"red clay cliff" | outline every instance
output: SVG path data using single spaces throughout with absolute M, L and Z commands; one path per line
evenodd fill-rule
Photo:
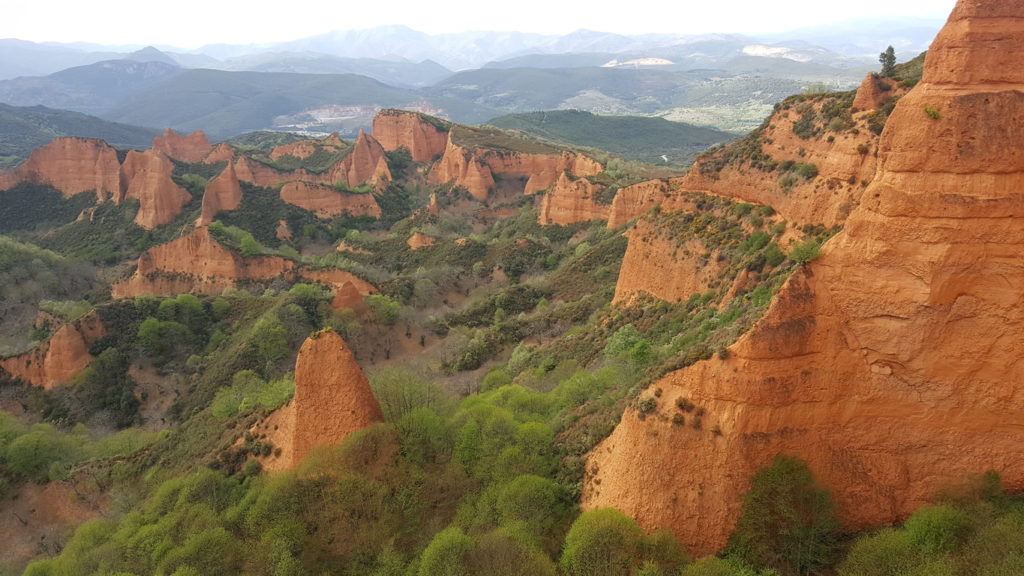
M 611 436 L 595 448 L 589 459 L 583 508 L 614 506 L 636 517 L 647 528 L 670 526 L 689 549 L 704 555 L 721 547 L 734 527 L 751 476 L 779 453 L 801 457 L 831 493 L 846 528 L 854 530 L 902 520 L 941 490 L 995 469 L 1011 491 L 1024 489 L 1023 432 L 1024 400 L 1015 390 L 1024 377 L 1024 363 L 1017 361 L 1024 336 L 1024 260 L 1024 124 L 1008 120 L 1024 114 L 1024 10 L 1017 1 L 961 0 L 929 51 L 923 81 L 898 103 L 879 142 L 879 172 L 846 222 L 845 229 L 823 248 L 822 257 L 797 271 L 778 293 L 764 318 L 731 347 L 727 359 L 714 358 L 670 374 L 651 387 L 662 389 L 657 409 L 643 420 L 629 410 Z M 671 424 L 679 397 L 706 411 L 701 428 Z

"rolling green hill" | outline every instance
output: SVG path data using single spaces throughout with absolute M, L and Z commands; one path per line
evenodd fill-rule
M 654 164 L 690 165 L 697 154 L 715 144 L 727 142 L 736 137 L 732 134 L 657 118 L 630 116 L 611 117 L 594 115 L 588 112 L 572 110 L 561 110 L 509 115 L 493 119 L 489 123 L 500 128 L 520 131 L 533 136 L 569 145 L 596 148 L 630 160 Z M 669 159 L 665 162 L 663 155 Z
M 146 148 L 150 146 L 154 137 L 161 133 L 157 130 L 106 121 L 96 117 L 69 111 L 52 109 L 41 106 L 29 107 L 18 107 L 0 104 L 0 159 L 0 169 L 15 165 L 26 159 L 34 148 L 45 145 L 56 137 L 71 136 L 103 139 L 111 145 L 121 148 Z

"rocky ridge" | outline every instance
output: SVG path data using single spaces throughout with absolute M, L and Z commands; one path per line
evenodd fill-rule
M 1024 308 L 1019 285 L 1024 276 L 1019 254 L 1024 241 L 1024 155 L 1021 151 L 1022 124 L 1006 120 L 1024 113 L 1024 72 L 1012 64 L 1024 56 L 1024 7 L 1008 2 L 961 0 L 927 55 L 924 78 L 896 107 L 879 142 L 878 172 L 847 220 L 844 230 L 824 247 L 822 257 L 797 271 L 778 293 L 762 320 L 730 348 L 727 358 L 714 358 L 668 375 L 651 387 L 662 390 L 656 410 L 644 419 L 629 410 L 611 436 L 595 448 L 590 456 L 583 508 L 614 506 L 634 516 L 647 528 L 669 526 L 692 551 L 702 555 L 720 548 L 735 524 L 750 477 L 779 453 L 801 457 L 831 493 L 846 528 L 856 530 L 900 520 L 939 492 L 993 468 L 1011 491 L 1024 488 L 1024 469 L 1017 449 L 1022 439 L 1014 423 L 1024 417 L 1024 404 L 1013 389 L 1024 373 L 1015 351 L 1024 337 Z M 703 417 L 685 413 L 686 426 L 673 424 L 679 404 L 697 406 Z

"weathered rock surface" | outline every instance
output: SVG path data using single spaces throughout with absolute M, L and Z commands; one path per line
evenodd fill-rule
M 313 155 L 317 150 L 318 141 L 304 140 L 281 145 L 274 148 L 269 155 L 272 160 L 277 160 L 285 156 L 290 156 L 301 159 L 307 158 Z
M 230 145 L 222 142 L 214 147 L 210 153 L 204 158 L 203 163 L 231 162 L 234 156 L 234 152 Z
M 855 112 L 860 112 L 873 110 L 877 108 L 888 98 L 894 95 L 895 82 L 889 79 L 883 78 L 874 73 L 868 73 L 864 80 L 858 89 L 853 103 L 851 109 Z
M 696 293 L 703 293 L 716 284 L 719 276 L 725 266 L 717 261 L 714 253 L 708 260 L 700 257 L 709 250 L 699 239 L 692 239 L 681 245 L 676 244 L 659 233 L 652 224 L 641 219 L 635 227 L 626 232 L 630 244 L 624 257 L 613 302 L 625 301 L 638 292 L 643 291 L 669 302 L 684 300 Z
M 280 194 L 281 199 L 288 203 L 315 213 L 320 218 L 332 218 L 347 213 L 352 216 L 370 216 L 377 219 L 381 216 L 381 209 L 372 194 L 357 194 L 340 192 L 329 186 L 299 182 L 289 182 L 282 187 Z
M 115 150 L 101 140 L 78 138 L 57 138 L 50 143 L 34 150 L 29 159 L 17 167 L 0 173 L 0 190 L 6 190 L 22 182 L 49 185 L 58 190 L 67 198 L 84 192 L 95 191 L 98 202 L 115 197 L 120 193 L 120 164 Z
M 435 238 L 425 235 L 419 232 L 414 232 L 407 240 L 407 244 L 411 250 L 416 250 L 434 245 L 436 242 Z
M 174 165 L 166 155 L 153 150 L 143 152 L 129 151 L 121 169 L 121 182 L 122 198 L 132 198 L 140 200 L 140 208 L 134 221 L 141 227 L 148 230 L 154 229 L 173 220 L 181 211 L 182 207 L 191 200 L 191 195 L 172 181 Z
M 361 293 L 354 283 L 350 281 L 346 281 L 341 285 L 332 301 L 331 305 L 333 309 L 338 310 L 351 309 L 358 314 L 365 312 L 368 308 Z
M 334 268 L 316 269 L 304 268 L 299 270 L 299 274 L 304 279 L 325 284 L 337 293 L 347 284 L 352 284 L 361 295 L 373 294 L 376 290 L 373 285 L 359 278 L 350 272 Z
M 335 332 L 328 330 L 313 335 L 303 344 L 296 362 L 295 377 L 296 387 L 291 406 L 295 413 L 295 424 L 291 445 L 292 465 L 298 464 L 317 446 L 337 445 L 353 433 L 383 419 L 380 407 L 371 390 L 368 381 L 343 339 Z
M 612 435 L 591 452 L 583 508 L 616 506 L 649 527 L 671 526 L 688 548 L 703 555 L 722 546 L 735 524 L 750 477 L 779 453 L 801 457 L 832 494 L 846 528 L 859 529 L 901 520 L 942 490 L 993 468 L 1010 490 L 1024 489 L 1024 459 L 1021 452 L 1024 399 L 1016 390 L 1024 375 L 1019 349 L 1024 337 L 1024 262 L 1020 257 L 1024 243 L 1024 124 L 1009 120 L 1024 115 L 1024 69 L 1014 64 L 1024 58 L 1024 4 L 1003 1 L 961 0 L 928 53 L 924 78 L 895 108 L 880 142 L 878 175 L 838 236 L 825 246 L 821 257 L 793 275 L 774 300 L 764 318 L 731 348 L 727 359 L 714 358 L 670 374 L 655 385 L 663 391 L 656 410 L 642 421 L 629 410 Z M 683 397 L 706 411 L 700 428 L 672 425 L 676 399 Z M 941 112 L 935 119 L 924 108 Z
M 208 294 L 220 292 L 235 287 L 238 280 L 264 280 L 279 277 L 290 273 L 294 266 L 293 262 L 276 256 L 262 256 L 246 258 L 223 246 L 210 236 L 209 228 L 201 227 L 186 235 L 166 244 L 154 247 L 140 256 L 136 271 L 131 277 L 112 286 L 112 295 L 116 298 L 129 298 L 140 294 L 169 295 L 184 293 Z
M 63 326 L 54 333 L 48 341 L 42 343 L 35 349 L 25 354 L 0 360 L 0 368 L 12 376 L 34 385 L 49 389 L 56 385 L 68 383 L 94 359 L 89 352 L 89 345 L 105 334 L 103 326 L 96 314 L 92 312 L 79 320 Z
M 217 213 L 222 210 L 236 210 L 242 201 L 242 190 L 233 165 L 228 164 L 222 172 L 207 185 L 203 195 L 201 215 L 196 225 L 204 226 L 213 221 Z
M 353 146 L 353 150 L 338 164 L 329 171 L 330 182 L 345 182 L 351 187 L 366 183 L 381 191 L 391 182 L 392 178 L 388 168 L 385 150 L 377 140 L 360 130 L 359 135 Z
M 543 198 L 541 202 L 539 220 L 542 225 L 550 225 L 555 224 L 566 225 L 578 222 L 607 219 L 611 206 L 598 203 L 596 197 L 601 188 L 585 178 L 572 180 L 563 171 L 560 177 Z
M 388 152 L 403 147 L 409 150 L 414 162 L 429 162 L 446 151 L 448 140 L 448 132 L 437 127 L 417 113 L 390 109 L 378 112 L 373 121 L 372 134 Z
M 153 143 L 153 149 L 159 151 L 172 158 L 191 163 L 198 163 L 206 161 L 207 156 L 214 150 L 201 130 L 195 131 L 187 136 L 180 135 L 168 128 L 162 137 L 155 137 Z
M 609 229 L 617 229 L 659 205 L 667 209 L 670 201 L 673 197 L 674 185 L 664 180 L 651 180 L 622 188 L 616 193 L 607 217 Z
M 467 150 L 455 145 L 449 138 L 444 155 L 434 166 L 429 173 L 429 181 L 435 183 L 453 182 L 457 186 L 464 187 L 473 197 L 481 200 L 486 198 L 490 190 L 494 189 L 494 179 L 490 167 Z

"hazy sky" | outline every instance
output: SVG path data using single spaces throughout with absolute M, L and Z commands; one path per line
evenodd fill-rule
M 566 33 L 580 28 L 621 33 L 661 32 L 689 34 L 711 32 L 763 33 L 788 30 L 809 25 L 880 16 L 946 18 L 956 0 L 860 0 L 854 3 L 823 0 L 629 0 L 614 2 L 589 2 L 550 0 L 518 0 L 511 2 L 400 0 L 278 0 L 274 1 L 178 0 L 131 2 L 107 0 L 16 0 L 6 3 L 0 25 L 0 38 L 19 38 L 32 41 L 89 42 L 104 44 L 160 44 L 192 49 L 210 43 L 262 43 L 295 39 L 335 30 L 351 30 L 398 23 L 429 33 L 456 32 L 470 30 L 513 30 L 544 33 Z

